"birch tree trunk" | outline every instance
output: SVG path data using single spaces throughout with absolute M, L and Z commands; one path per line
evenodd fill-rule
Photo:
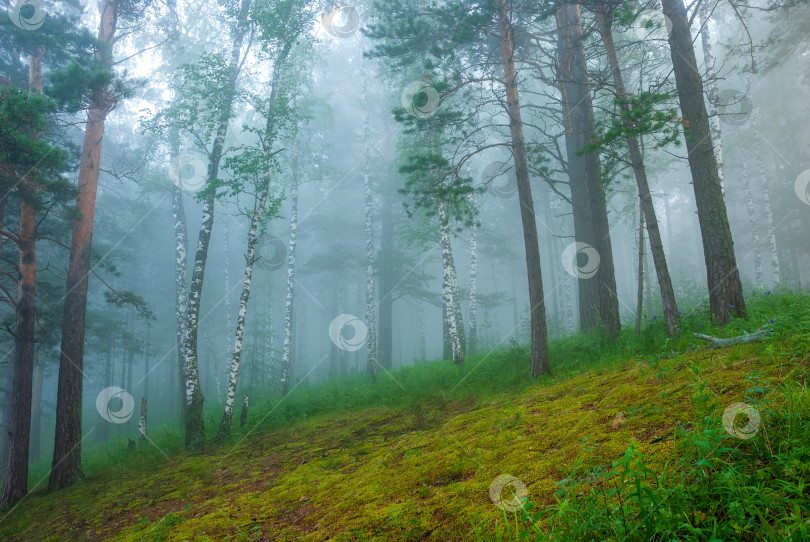
M 509 0 L 499 0 L 500 9 L 498 15 L 500 40 L 512 147 L 515 165 L 527 267 L 531 325 L 531 377 L 550 372 L 548 357 L 548 338 L 539 248 L 534 207 L 529 179 L 529 174 L 520 109 L 520 103 L 514 59 L 514 42 L 513 29 L 509 17 Z
M 709 24 L 708 1 L 702 1 L 698 4 L 699 17 L 702 25 L 700 33 L 708 88 L 709 109 L 708 113 L 713 147 L 716 160 L 721 189 L 724 193 L 724 169 L 722 139 L 722 130 L 718 108 L 719 94 L 717 86 L 717 77 L 715 67 L 715 59 L 712 53 L 711 36 Z
M 443 273 L 443 295 L 444 315 L 451 345 L 451 354 L 453 362 L 458 365 L 462 364 L 464 360 L 464 351 L 460 340 L 459 331 L 460 323 L 457 318 L 456 306 L 457 302 L 455 297 L 456 289 L 453 284 L 453 266 L 451 249 L 448 217 L 444 203 L 440 201 L 438 204 L 441 234 L 442 261 Z
M 752 127 L 754 135 L 754 142 L 755 160 L 757 160 L 760 183 L 760 191 L 762 203 L 766 216 L 768 244 L 768 253 L 771 265 L 773 285 L 775 286 L 780 283 L 780 267 L 776 243 L 775 228 L 770 198 L 769 180 L 766 173 L 765 164 L 762 157 L 761 138 L 761 133 L 759 129 L 757 113 L 752 116 Z
M 681 326 L 674 291 L 672 285 L 657 216 L 653 203 L 638 137 L 628 137 L 626 140 L 638 189 L 643 219 L 641 223 L 645 223 L 649 238 L 651 251 L 661 294 L 665 323 L 668 336 L 672 337 Z M 607 54 L 617 94 L 620 100 L 628 96 L 617 56 L 611 27 L 612 13 L 609 7 L 603 4 L 596 10 L 600 33 Z M 623 116 L 630 119 L 632 114 L 629 105 L 624 101 L 620 101 L 620 109 Z M 637 316 L 636 328 L 640 331 L 640 321 Z
M 258 238 L 258 231 L 268 198 L 270 167 L 269 161 L 270 157 L 269 143 L 265 142 L 264 149 L 266 164 L 265 178 L 251 222 L 248 238 L 246 262 L 243 285 L 237 318 L 235 337 L 226 394 L 225 408 L 217 435 L 217 439 L 223 439 L 229 436 L 231 423 L 243 342 L 244 329 L 252 279 L 252 273 L 255 260 L 255 250 Z
M 141 403 L 138 428 L 139 438 L 140 442 L 146 440 L 147 436 L 147 400 L 144 396 Z
M 337 289 L 338 287 L 337 298 L 337 306 L 338 314 L 343 314 L 345 311 L 345 292 L 344 290 L 345 286 L 343 276 L 341 275 L 338 280 Z M 337 362 L 340 374 L 345 375 L 348 370 L 345 350 L 338 348 L 337 351 Z
M 382 196 L 380 221 L 381 227 L 380 244 L 378 270 L 379 301 L 378 328 L 377 332 L 378 342 L 377 353 L 379 365 L 384 369 L 388 370 L 392 368 L 393 350 L 393 299 L 395 283 L 395 277 L 393 271 L 394 243 L 394 221 L 391 197 Z
M 741 314 L 745 313 L 745 301 L 739 276 L 733 242 L 711 139 L 711 132 L 704 100 L 703 84 L 698 69 L 685 5 L 679 0 L 662 0 L 663 11 L 673 24 L 669 37 L 670 51 L 679 99 L 684 120 L 684 136 L 693 183 L 706 265 L 710 310 L 718 325 L 722 327 L 728 323 L 732 313 Z
M 188 322 L 183 343 L 184 355 L 184 372 L 186 387 L 186 449 L 191 450 L 201 449 L 204 445 L 203 393 L 200 386 L 198 352 L 198 329 L 202 290 L 210 240 L 214 221 L 215 197 L 213 190 L 209 190 L 203 201 L 203 212 L 188 298 L 188 307 L 187 312 Z M 252 0 L 242 0 L 231 47 L 228 69 L 228 78 L 222 102 L 217 132 L 210 155 L 206 187 L 217 178 L 235 97 L 237 80 L 239 73 L 241 48 L 248 28 L 247 16 Z
M 292 186 L 290 193 L 291 208 L 290 215 L 290 233 L 288 251 L 287 286 L 286 295 L 284 329 L 284 338 L 281 365 L 281 393 L 286 396 L 290 388 L 292 341 L 295 275 L 295 251 L 297 240 L 298 200 L 298 177 L 294 166 Z M 297 159 L 297 152 L 293 151 L 293 165 Z
M 225 296 L 224 300 L 225 310 L 225 326 L 226 330 L 230 330 L 232 325 L 232 311 L 231 294 L 232 290 L 230 276 L 230 241 L 228 221 L 225 221 L 223 230 L 224 236 L 224 278 Z M 221 369 L 219 363 L 215 362 L 213 368 L 216 386 L 217 401 L 221 401 L 222 397 L 221 392 Z M 226 352 L 233 353 L 233 343 L 230 335 L 226 333 Z M 219 359 L 218 354 L 214 359 Z M 229 362 L 229 371 L 231 364 Z
M 180 398 L 180 415 L 181 424 L 185 425 L 185 414 L 187 401 L 183 392 L 185 388 L 184 375 L 184 355 L 183 340 L 186 334 L 187 321 L 187 255 L 188 237 L 182 190 L 172 182 L 172 214 L 175 238 L 175 288 L 176 346 L 178 361 L 179 380 L 181 393 Z M 170 160 L 178 159 L 180 152 L 180 139 L 179 130 L 174 128 L 170 137 Z
M 478 260 L 477 237 L 477 224 L 473 223 L 471 232 L 470 249 L 470 293 L 469 326 L 470 330 L 467 342 L 467 350 L 470 354 L 474 354 L 477 350 L 477 305 L 478 283 Z
M 217 439 L 223 439 L 230 435 L 231 423 L 243 342 L 243 337 L 251 286 L 253 268 L 256 256 L 255 251 L 258 240 L 258 233 L 265 210 L 268 198 L 272 173 L 272 153 L 274 119 L 274 109 L 278 91 L 281 63 L 285 60 L 286 52 L 275 59 L 271 75 L 271 88 L 265 128 L 262 143 L 263 147 L 264 171 L 248 234 L 246 261 L 243 284 L 241 295 L 228 382 L 225 408 L 218 432 Z M 246 417 L 247 410 L 247 394 L 244 398 L 243 412 Z
M 419 316 L 419 337 L 420 341 L 419 346 L 420 350 L 420 361 L 426 361 L 426 334 L 424 312 L 424 307 L 420 301 Z
M 748 212 L 753 245 L 755 270 L 755 281 L 757 289 L 762 292 L 764 285 L 760 244 L 760 239 L 758 226 L 756 209 L 754 204 L 747 164 L 745 158 L 745 154 L 742 148 L 739 148 L 739 155 L 742 172 L 743 185 L 745 190 L 746 207 Z
M 637 267 L 637 301 L 635 325 L 635 332 L 638 337 L 641 333 L 641 325 L 643 308 L 644 280 L 644 260 L 645 256 L 644 249 L 644 213 L 640 206 L 639 211 L 638 234 L 638 249 L 637 256 L 638 260 Z
M 94 214 L 104 130 L 106 117 L 115 106 L 106 86 L 91 93 L 91 101 L 86 122 L 78 180 L 77 219 L 73 221 L 70 256 L 66 281 L 66 294 L 63 314 L 59 372 L 57 390 L 56 424 L 53 459 L 48 488 L 53 491 L 75 483 L 82 475 L 81 466 L 83 375 L 85 318 Z M 100 7 L 100 19 L 95 57 L 100 70 L 111 73 L 113 52 L 119 5 L 118 0 L 102 0 Z
M 369 122 L 366 63 L 362 62 L 361 68 L 363 105 L 364 112 L 363 125 L 363 172 L 365 203 L 366 268 L 366 306 L 365 317 L 367 329 L 367 346 L 368 350 L 367 369 L 372 381 L 376 383 L 377 375 L 377 324 L 374 276 L 375 272 L 375 255 L 373 223 L 373 208 L 374 200 L 370 169 L 371 138 Z

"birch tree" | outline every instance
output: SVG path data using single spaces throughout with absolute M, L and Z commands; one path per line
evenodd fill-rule
M 759 127 L 757 112 L 752 117 L 752 131 L 754 135 L 754 159 L 756 160 L 758 168 L 758 176 L 760 183 L 760 194 L 766 220 L 768 247 L 768 258 L 770 261 L 772 285 L 778 285 L 781 279 L 779 259 L 777 250 L 774 219 L 771 203 L 769 178 L 766 172 L 765 165 L 762 154 L 762 136 Z
M 754 205 L 753 195 L 751 187 L 749 172 L 747 163 L 745 159 L 745 152 L 739 148 L 739 156 L 742 173 L 742 182 L 745 193 L 746 206 L 748 213 L 753 245 L 755 274 L 755 283 L 758 290 L 763 290 L 764 286 L 759 230 L 756 209 Z
M 439 200 L 438 208 L 441 236 L 442 263 L 443 275 L 443 295 L 445 324 L 447 328 L 451 346 L 451 354 L 453 362 L 458 365 L 464 363 L 465 349 L 461 335 L 461 330 L 464 322 L 460 319 L 460 313 L 457 309 L 458 302 L 458 289 L 450 237 L 449 220 L 445 204 Z
M 284 324 L 284 337 L 282 350 L 280 383 L 281 393 L 286 396 L 290 389 L 292 360 L 293 322 L 296 255 L 298 216 L 298 195 L 299 185 L 297 161 L 298 157 L 297 148 L 297 142 L 293 142 L 292 163 L 292 177 L 289 197 L 290 203 L 290 230 L 287 254 L 287 277 Z
M 237 319 L 235 336 L 226 394 L 225 408 L 218 433 L 220 439 L 227 437 L 230 432 L 243 340 L 244 331 L 259 232 L 264 226 L 265 213 L 269 217 L 276 214 L 280 203 L 280 198 L 270 198 L 271 181 L 279 169 L 274 157 L 284 149 L 273 152 L 273 147 L 280 131 L 291 122 L 298 122 L 294 117 L 294 110 L 280 103 L 281 74 L 293 47 L 309 22 L 309 17 L 302 17 L 301 6 L 295 2 L 280 5 L 280 12 L 265 12 L 260 21 L 265 47 L 271 53 L 272 61 L 270 72 L 269 95 L 266 101 L 259 101 L 266 109 L 264 131 L 259 134 L 260 154 L 248 149 L 236 159 L 230 161 L 231 168 L 239 175 L 258 176 L 257 192 L 247 237 L 246 263 Z M 294 90 L 288 87 L 285 92 L 289 93 Z
M 241 63 L 243 42 L 248 30 L 248 13 L 252 4 L 252 0 L 241 0 L 234 24 L 226 72 L 222 87 L 218 89 L 220 93 L 215 136 L 208 155 L 209 160 L 205 188 L 203 192 L 203 211 L 188 296 L 187 311 L 187 323 L 183 340 L 183 348 L 186 406 L 186 449 L 197 450 L 204 446 L 203 394 L 200 385 L 197 341 L 201 298 L 210 241 L 213 227 L 218 175 L 233 107 Z
M 366 61 L 361 66 L 361 83 L 363 103 L 363 178 L 365 209 L 365 218 L 364 222 L 366 249 L 366 306 L 365 315 L 367 331 L 367 371 L 373 383 L 377 381 L 377 323 L 375 285 L 375 256 L 373 210 L 374 204 L 374 197 L 371 176 L 371 136 L 369 124 L 368 91 Z

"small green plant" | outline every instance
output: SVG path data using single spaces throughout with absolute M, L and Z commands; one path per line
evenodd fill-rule
M 661 468 L 651 468 L 647 459 L 633 443 L 609 469 L 598 467 L 584 470 L 580 461 L 560 484 L 554 504 L 536 512 L 532 503 L 526 502 L 519 517 L 503 516 L 507 524 L 488 534 L 481 523 L 473 528 L 478 540 L 624 540 L 635 541 L 664 540 L 752 541 L 756 540 L 793 541 L 807 540 L 810 528 L 807 518 L 810 513 L 810 392 L 804 382 L 789 378 L 776 389 L 760 374 L 754 371 L 747 377 L 748 387 L 745 397 L 761 416 L 762 429 L 753 439 L 736 439 L 723 425 L 720 414 L 722 410 L 717 398 L 702 379 L 700 366 L 690 363 L 694 375 L 692 399 L 696 416 L 690 427 L 679 426 L 676 432 L 676 456 Z M 519 536 L 512 531 L 520 524 Z

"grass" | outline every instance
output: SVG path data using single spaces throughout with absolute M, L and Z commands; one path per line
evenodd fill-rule
M 553 342 L 551 352 L 553 374 L 529 381 L 527 349 L 518 345 L 471 357 L 462 368 L 443 361 L 400 369 L 372 386 L 360 377 L 299 387 L 284 400 L 271 396 L 254 400 L 250 421 L 224 442 L 212 443 L 201 453 L 185 453 L 180 433 L 165 428 L 150 435 L 156 445 L 140 445 L 133 451 L 121 443 L 92 450 L 83 461 L 87 477 L 72 488 L 51 494 L 36 492 L 0 521 L 0 540 L 261 540 L 276 539 L 339 540 L 513 540 L 517 539 L 594 540 L 733 540 L 807 536 L 810 435 L 808 431 L 808 345 L 810 341 L 810 300 L 795 292 L 753 296 L 747 316 L 715 331 L 701 310 L 684 317 L 682 336 L 669 340 L 656 319 L 637 337 L 627 330 L 618 341 L 607 341 L 597 332 Z M 763 417 L 755 438 L 745 441 L 729 437 L 720 420 L 725 407 L 740 400 L 755 406 Z M 527 486 L 529 501 L 508 514 L 490 500 L 489 485 L 503 473 L 514 476 Z M 691 332 L 730 336 L 768 326 L 775 335 L 762 343 L 722 349 L 700 349 Z M 206 421 L 213 438 L 220 411 L 211 409 Z M 34 483 L 47 472 L 33 472 Z

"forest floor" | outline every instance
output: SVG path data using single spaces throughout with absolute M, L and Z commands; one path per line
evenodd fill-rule
M 506 540 L 491 534 L 517 528 L 518 518 L 499 509 L 490 497 L 490 486 L 499 475 L 512 475 L 524 483 L 536 511 L 555 504 L 572 471 L 589 472 L 612 468 L 630 448 L 642 453 L 651 472 L 671 469 L 670 461 L 679 454 L 679 431 L 694 428 L 701 416 L 709 415 L 716 425 L 726 406 L 756 396 L 774 398 L 787 380 L 804 385 L 803 406 L 808 407 L 806 380 L 810 372 L 810 326 L 804 317 L 803 324 L 758 343 L 716 349 L 691 347 L 688 352 L 633 356 L 532 383 L 515 390 L 476 397 L 438 396 L 405 406 L 380 406 L 349 411 L 315 414 L 270 431 L 245 432 L 225 442 L 209 444 L 203 451 L 137 459 L 138 450 L 127 451 L 133 458 L 92 473 L 74 487 L 54 493 L 36 492 L 0 521 L 0 540 L 214 540 Z M 526 365 L 526 350 L 514 348 L 497 354 L 502 363 Z M 698 397 L 711 397 L 710 412 L 697 412 L 706 406 Z M 765 415 L 759 439 L 768 439 Z M 799 513 L 807 518 L 804 499 Z

